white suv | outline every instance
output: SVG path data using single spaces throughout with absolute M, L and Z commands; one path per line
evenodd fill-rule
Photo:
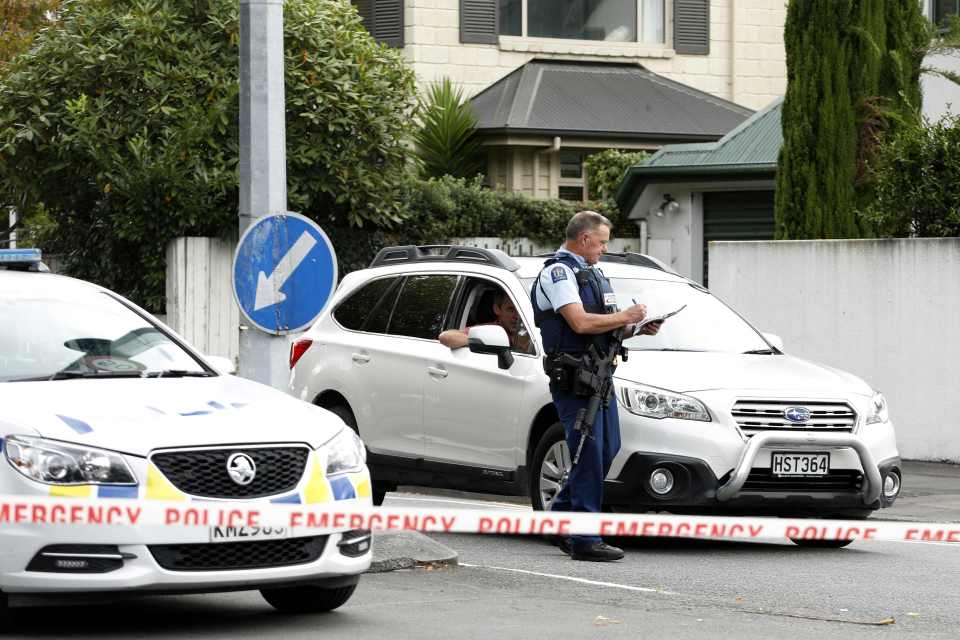
M 549 508 L 569 469 L 570 459 L 542 366 L 543 349 L 529 297 L 531 284 L 543 266 L 544 258 L 511 258 L 501 252 L 465 247 L 405 247 L 384 248 L 368 268 L 345 276 L 327 310 L 291 349 L 291 394 L 331 410 L 359 430 L 369 450 L 375 503 L 400 483 L 530 496 L 535 509 Z M 642 254 L 607 254 L 601 264 L 623 307 L 635 299 L 654 313 L 687 307 L 666 322 L 658 334 L 628 339 L 629 359 L 616 369 L 616 401 L 620 403 L 622 446 L 606 478 L 605 500 L 616 509 L 860 517 L 893 503 L 901 487 L 901 464 L 884 397 L 853 375 L 781 353 L 776 336 L 762 334 L 703 287 Z M 449 349 L 436 339 L 442 330 L 488 323 L 491 299 L 498 292 L 506 292 L 520 313 L 520 332 L 531 335 L 534 353 L 510 352 L 505 331 L 494 327 L 474 327 L 469 348 Z

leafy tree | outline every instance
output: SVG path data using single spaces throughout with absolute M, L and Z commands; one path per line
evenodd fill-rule
M 776 234 L 778 238 L 825 238 L 856 237 L 873 234 L 869 224 L 856 213 L 872 200 L 872 185 L 868 168 L 881 138 L 918 123 L 921 105 L 919 80 L 923 58 L 929 48 L 932 31 L 915 0 L 792 0 L 789 4 L 785 32 L 788 83 L 782 117 L 784 141 L 779 162 L 775 210 Z
M 955 237 L 960 235 L 960 117 L 954 116 L 929 126 L 919 126 L 906 129 L 881 145 L 873 171 L 875 190 L 875 199 L 864 215 L 876 225 L 880 234 L 886 236 Z
M 455 87 L 449 78 L 428 85 L 426 96 L 421 100 L 419 129 L 414 133 L 415 148 L 422 176 L 426 178 L 448 175 L 459 178 L 470 178 L 484 172 L 484 159 L 480 141 L 476 133 L 477 120 L 468 101 L 464 97 L 462 89 Z
M 57 28 L 40 32 L 32 49 L 12 61 L 0 78 L 0 205 L 14 206 L 27 218 L 42 208 L 55 226 L 45 234 L 44 250 L 66 254 L 68 272 L 115 289 L 155 311 L 164 309 L 165 247 L 171 238 L 188 235 L 231 236 L 237 230 L 239 134 L 239 7 L 234 0 L 94 0 L 64 4 Z M 347 0 L 287 0 L 284 12 L 289 206 L 327 224 L 355 227 L 367 223 L 390 225 L 399 220 L 402 212 L 397 190 L 408 159 L 403 137 L 415 99 L 414 77 L 397 52 L 373 41 Z
M 590 199 L 604 199 L 613 198 L 627 170 L 632 166 L 642 163 L 648 158 L 649 154 L 644 151 L 629 152 L 616 149 L 608 149 L 588 156 L 584 163 Z

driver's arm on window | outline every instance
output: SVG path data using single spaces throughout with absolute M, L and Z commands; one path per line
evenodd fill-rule
M 462 330 L 452 329 L 441 332 L 438 337 L 439 342 L 451 349 L 457 349 L 465 347 L 468 345 L 468 330 Z

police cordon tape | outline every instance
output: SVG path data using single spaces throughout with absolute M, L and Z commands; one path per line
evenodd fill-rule
M 860 540 L 946 542 L 960 543 L 960 524 L 795 518 L 555 512 L 528 511 L 517 509 L 459 509 L 370 507 L 362 504 L 325 503 L 316 505 L 224 502 L 168 502 L 118 499 L 87 500 L 51 497 L 0 496 L 0 528 L 15 525 L 123 527 L 200 529 L 205 532 L 214 527 L 283 528 L 292 536 L 307 536 L 354 529 L 391 530 L 414 530 L 426 533 L 458 533 L 520 535 L 557 535 L 588 534 L 607 536 L 687 538 L 713 540 Z

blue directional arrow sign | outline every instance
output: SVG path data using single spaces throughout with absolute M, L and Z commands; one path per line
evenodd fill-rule
M 233 287 L 235 296 L 242 313 L 256 327 L 267 333 L 281 335 L 306 329 L 320 314 L 334 291 L 338 275 L 336 256 L 329 239 L 319 226 L 304 216 L 291 212 L 261 217 L 245 231 L 238 244 L 233 263 Z

